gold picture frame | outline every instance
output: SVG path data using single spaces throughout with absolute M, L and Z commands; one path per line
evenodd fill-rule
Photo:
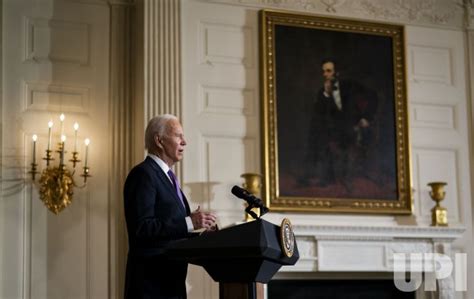
M 269 10 L 261 10 L 260 15 L 262 117 L 262 155 L 264 174 L 263 198 L 271 211 L 329 212 L 340 213 L 412 214 L 412 205 L 406 85 L 404 26 L 398 25 L 331 18 Z

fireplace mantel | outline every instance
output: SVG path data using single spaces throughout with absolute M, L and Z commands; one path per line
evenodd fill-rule
M 355 271 L 359 272 L 374 271 L 389 272 L 393 271 L 392 258 L 393 253 L 429 253 L 436 252 L 451 255 L 451 243 L 462 235 L 466 228 L 461 227 L 431 227 L 409 226 L 360 226 L 354 225 L 350 226 L 326 225 L 293 225 L 300 255 L 300 259 L 294 267 L 288 267 L 282 271 Z
M 462 227 L 429 227 L 400 225 L 392 226 L 342 225 L 303 225 L 292 225 L 295 234 L 300 255 L 300 259 L 294 267 L 282 267 L 281 272 L 393 272 L 393 253 L 440 253 L 452 256 L 451 245 L 454 240 L 461 237 L 466 228 Z M 439 299 L 454 298 L 453 278 L 439 281 Z
M 451 242 L 460 237 L 466 229 L 463 227 L 437 227 L 427 226 L 429 227 L 401 225 L 395 226 L 339 225 L 294 225 L 293 228 L 296 236 L 312 236 L 319 240 L 328 239 L 332 239 L 383 240 L 408 239 L 439 240 L 444 240 L 447 242 Z

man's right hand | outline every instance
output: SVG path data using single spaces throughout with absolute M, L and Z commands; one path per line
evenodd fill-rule
M 210 229 L 215 226 L 217 218 L 213 213 L 207 212 L 203 212 L 200 210 L 200 206 L 198 206 L 198 207 L 195 211 L 191 213 L 190 217 L 192 221 L 195 230 L 203 228 L 208 229 Z
M 362 128 L 367 128 L 371 125 L 370 124 L 367 119 L 363 118 L 361 118 L 358 123 L 358 126 Z
M 329 79 L 324 81 L 324 92 L 328 97 L 332 96 L 333 88 L 333 81 Z

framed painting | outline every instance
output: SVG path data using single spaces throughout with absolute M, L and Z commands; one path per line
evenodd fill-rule
M 376 23 L 263 10 L 260 16 L 262 115 L 262 137 L 264 180 L 263 196 L 268 207 L 274 211 L 338 212 L 361 213 L 409 214 L 412 210 L 405 63 L 404 27 L 399 25 Z

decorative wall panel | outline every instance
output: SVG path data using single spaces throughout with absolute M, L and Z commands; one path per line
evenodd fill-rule
M 90 29 L 88 24 L 75 22 L 69 22 L 51 19 L 29 18 L 25 17 L 25 61 L 44 62 L 48 61 L 56 63 L 73 63 L 83 65 L 89 64 L 90 34 Z
M 429 104 L 447 104 L 458 105 L 465 101 L 465 94 L 464 49 L 463 45 L 464 39 L 462 31 L 446 30 L 439 30 L 432 28 L 424 28 L 422 27 L 406 26 L 408 52 L 407 53 L 408 69 L 408 94 L 410 101 L 422 102 Z
M 255 146 L 255 138 L 234 138 L 226 136 L 227 137 L 204 136 L 203 141 L 204 139 L 205 148 L 204 152 L 206 156 L 208 171 L 208 177 L 210 181 L 225 182 L 235 180 L 235 179 L 232 172 L 243 173 L 245 172 L 245 163 L 249 158 L 254 159 L 255 155 L 250 154 L 254 152 Z M 228 171 L 231 168 L 233 172 Z
M 54 111 L 61 112 L 70 112 L 87 113 L 89 108 L 90 94 L 90 88 L 85 87 L 46 82 L 23 82 L 24 110 Z
M 317 243 L 318 253 L 318 271 L 375 271 L 388 268 L 385 262 L 386 256 L 385 247 L 383 243 L 378 243 L 372 242 L 369 247 L 366 243 L 354 242 L 328 241 L 321 241 Z
M 250 89 L 244 89 L 231 87 L 215 86 L 208 86 L 204 85 L 200 87 L 200 98 L 201 104 L 200 113 L 229 114 L 233 114 L 250 116 L 254 116 L 255 112 L 254 105 L 255 100 L 256 100 L 254 91 Z
M 199 25 L 201 34 L 200 42 L 201 58 L 201 63 L 209 63 L 238 64 L 242 64 L 246 67 L 252 67 L 254 62 L 252 53 L 253 49 L 251 46 L 252 36 L 252 32 L 251 28 L 221 23 L 215 23 L 206 21 L 202 21 Z
M 412 127 L 426 128 L 441 129 L 455 129 L 455 121 L 454 121 L 456 117 L 455 112 L 456 111 L 454 107 L 445 105 L 432 105 L 426 104 L 424 105 L 418 104 L 411 105 L 412 110 L 410 114 L 411 118 L 411 122 L 410 123 Z
M 452 54 L 449 48 L 440 48 L 412 45 L 410 48 L 411 57 L 410 66 L 410 70 L 412 78 L 415 82 L 428 82 L 448 85 L 452 85 L 452 72 L 453 68 L 452 63 Z

